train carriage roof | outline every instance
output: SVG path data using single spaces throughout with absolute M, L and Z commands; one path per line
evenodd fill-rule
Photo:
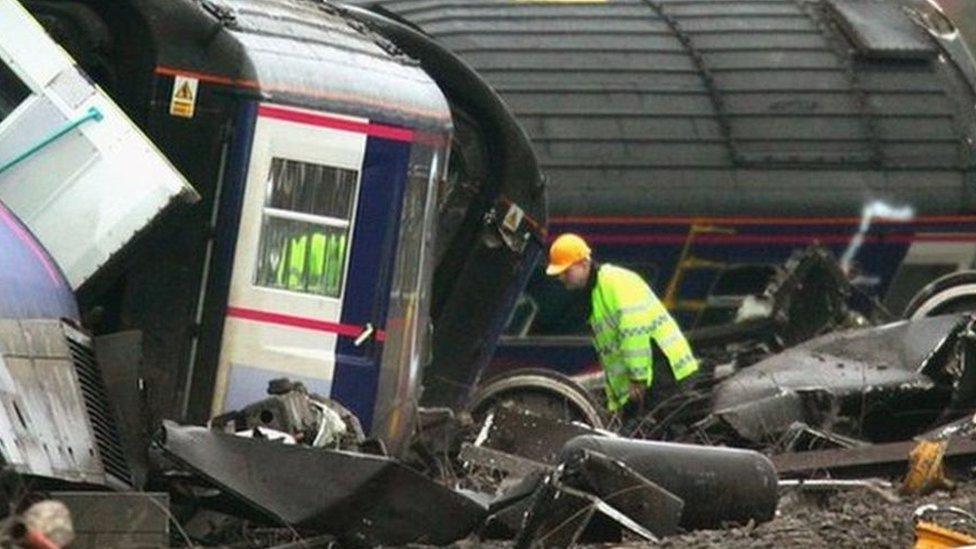
M 550 196 L 553 215 L 597 214 L 695 215 L 700 214 L 854 214 L 867 199 L 920 202 L 919 214 L 956 213 L 976 206 L 967 181 L 972 172 L 974 132 L 971 54 L 947 55 L 951 40 L 926 27 L 917 1 L 866 2 L 859 0 L 616 0 L 604 2 L 376 0 L 352 2 L 391 12 L 416 25 L 466 60 L 498 90 L 531 136 L 542 168 L 551 179 Z
M 355 114 L 388 123 L 443 132 L 450 128 L 450 113 L 447 103 L 438 87 L 411 58 L 402 54 L 389 42 L 364 26 L 344 17 L 330 3 L 295 0 L 207 0 L 202 2 L 135 0 L 151 29 L 157 53 L 158 73 L 200 74 L 203 81 L 259 91 L 267 100 L 285 102 L 316 109 Z

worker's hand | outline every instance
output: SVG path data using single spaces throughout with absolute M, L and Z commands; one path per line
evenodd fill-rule
M 640 381 L 636 381 L 632 380 L 630 384 L 629 393 L 629 397 L 631 401 L 643 402 L 647 389 L 646 385 Z

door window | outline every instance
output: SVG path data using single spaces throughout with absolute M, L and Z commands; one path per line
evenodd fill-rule
M 30 95 L 30 91 L 5 63 L 0 60 L 0 122 L 4 119 L 26 99 Z
M 350 233 L 359 172 L 352 170 L 274 157 L 266 184 L 266 191 L 254 284 L 260 286 L 336 298 L 341 295 L 350 245 Z

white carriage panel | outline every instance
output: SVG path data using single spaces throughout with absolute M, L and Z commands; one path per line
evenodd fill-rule
M 309 389 L 327 395 L 331 389 L 334 372 L 334 351 L 337 336 L 319 331 L 255 322 L 236 318 L 226 318 L 224 333 L 221 374 L 218 378 L 215 390 L 213 411 L 215 415 L 246 405 L 266 395 L 267 381 L 281 376 L 303 381 Z
M 196 194 L 180 173 L 108 97 L 78 72 L 72 59 L 48 37 L 34 19 L 15 2 L 0 0 L 0 60 L 14 68 L 33 95 L 0 124 L 0 200 L 4 201 L 34 233 L 59 264 L 73 288 L 81 286 L 177 198 L 196 199 Z M 29 152 L 18 164 L 11 162 Z
M 342 309 L 342 292 L 336 297 L 262 286 L 256 283 L 256 272 L 272 164 L 276 158 L 356 172 L 356 178 L 349 222 L 343 280 L 356 224 L 355 215 L 367 134 L 322 125 L 322 120 L 330 120 L 340 126 L 344 123 L 367 125 L 364 119 L 268 105 L 270 109 L 295 119 L 286 120 L 260 115 L 256 122 L 228 299 L 228 314 L 225 322 L 219 368 L 212 409 L 215 414 L 263 397 L 265 388 L 263 382 L 269 375 L 304 380 L 328 395 L 335 367 L 336 331 L 329 328 L 340 321 Z
M 254 281 L 267 187 L 266 183 L 274 157 L 357 171 L 360 177 L 367 135 L 304 124 L 260 117 L 257 122 L 234 264 L 229 301 L 232 306 L 252 308 L 261 311 L 271 311 L 307 318 L 336 321 L 341 313 L 341 303 L 339 299 L 255 286 Z M 354 238 L 355 219 L 351 220 L 349 242 Z M 365 122 L 365 120 L 340 117 L 347 120 Z
M 13 63 L 30 81 L 35 86 L 45 86 L 64 66 L 61 56 L 66 55 L 56 43 L 47 38 L 45 31 L 26 11 L 16 0 L 0 0 L 0 53 L 6 61 L 9 57 L 14 59 Z

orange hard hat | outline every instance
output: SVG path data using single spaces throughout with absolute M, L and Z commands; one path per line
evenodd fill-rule
M 591 250 L 585 241 L 580 236 L 570 233 L 566 233 L 561 235 L 554 240 L 550 248 L 549 255 L 549 263 L 546 270 L 546 274 L 552 276 L 556 276 L 567 270 L 570 266 L 579 261 L 590 258 L 591 254 Z

